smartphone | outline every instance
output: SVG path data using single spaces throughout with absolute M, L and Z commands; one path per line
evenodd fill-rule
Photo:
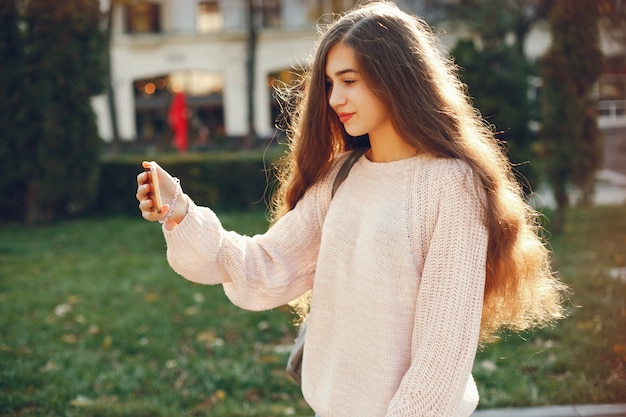
M 155 208 L 158 213 L 162 213 L 162 202 L 159 185 L 157 172 L 155 167 L 151 165 L 148 169 L 147 167 L 146 170 L 149 174 L 151 186 L 151 196 Z

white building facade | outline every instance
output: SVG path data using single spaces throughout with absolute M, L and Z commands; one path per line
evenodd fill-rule
M 103 8 L 108 9 L 108 1 L 114 1 L 111 47 L 111 74 L 119 138 L 123 141 L 136 141 L 147 144 L 170 144 L 171 132 L 168 122 L 168 111 L 174 92 L 184 93 L 189 111 L 189 143 L 201 142 L 209 137 L 245 137 L 253 129 L 259 138 L 273 137 L 278 108 L 273 96 L 273 79 L 289 80 L 289 74 L 305 65 L 314 47 L 317 23 L 321 15 L 350 9 L 357 0 L 150 0 L 128 1 L 102 0 Z M 606 79 L 621 93 L 614 97 L 601 97 L 605 88 L 600 88 L 600 124 L 626 125 L 626 116 L 622 107 L 626 106 L 626 75 L 619 74 Z M 254 115 L 250 124 L 247 63 L 249 57 L 250 19 L 253 14 L 257 35 L 253 87 Z M 105 96 L 98 96 L 93 101 L 101 136 L 108 142 L 113 138 L 110 107 Z M 526 43 L 527 55 L 534 58 L 543 54 L 550 43 L 546 25 L 540 25 L 531 32 Z M 444 47 L 452 47 L 455 36 L 443 34 Z M 400 2 L 415 6 L 419 1 Z M 605 42 L 605 49 L 613 48 Z M 611 111 L 602 111 L 608 105 Z M 251 4 L 255 11 L 250 13 Z
M 190 143 L 204 129 L 224 137 L 246 136 L 249 132 L 247 60 L 249 56 L 249 0 L 153 0 L 130 2 L 114 6 L 111 46 L 111 74 L 119 136 L 122 141 L 142 141 L 149 143 L 168 135 L 167 114 L 173 93 L 179 91 L 185 94 L 190 114 Z M 314 46 L 316 23 L 321 14 L 348 9 L 355 1 L 308 0 L 253 0 L 257 34 L 254 82 L 254 130 L 259 137 L 271 137 L 275 132 L 274 123 L 277 110 L 272 94 L 272 79 L 287 74 L 304 65 Z M 94 108 L 96 112 L 101 136 L 108 142 L 113 136 L 110 108 L 105 95 L 94 98 Z

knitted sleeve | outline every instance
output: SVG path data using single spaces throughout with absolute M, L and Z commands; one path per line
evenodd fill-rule
M 204 284 L 222 284 L 227 295 L 234 304 L 248 310 L 263 310 L 283 305 L 298 297 L 311 288 L 319 249 L 322 221 L 330 200 L 330 180 L 325 180 L 312 187 L 298 203 L 296 207 L 284 216 L 264 234 L 251 237 L 225 230 L 214 212 L 208 208 L 197 206 L 191 201 L 188 213 L 182 222 L 171 231 L 163 230 L 167 245 L 167 259 L 173 269 L 188 280 Z
M 405 417 L 412 416 L 453 416 L 462 406 L 465 389 L 471 377 L 471 371 L 478 343 L 484 289 L 488 235 L 484 222 L 483 192 L 480 188 L 469 167 L 457 161 L 447 161 L 439 174 L 439 186 L 427 198 L 437 200 L 427 221 L 433 223 L 419 288 L 411 345 L 411 364 L 390 404 L 387 416 Z

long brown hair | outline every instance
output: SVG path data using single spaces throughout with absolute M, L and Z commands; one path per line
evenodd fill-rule
M 319 41 L 311 66 L 305 73 L 299 91 L 299 101 L 292 115 L 288 134 L 290 151 L 280 165 L 279 178 L 280 184 L 274 199 L 274 220 L 292 209 L 309 188 L 327 174 L 337 154 L 367 142 L 367 138 L 354 138 L 348 135 L 329 105 L 325 83 L 326 56 L 331 47 L 341 42 L 354 50 L 359 68 L 368 86 L 390 110 L 393 124 L 400 135 L 419 150 L 441 158 L 453 158 L 466 161 L 485 189 L 487 228 L 489 233 L 485 293 L 481 331 L 483 342 L 499 329 L 521 330 L 549 323 L 562 316 L 561 296 L 565 288 L 553 275 L 550 266 L 550 254 L 539 234 L 538 214 L 524 202 L 522 190 L 514 176 L 509 160 L 496 140 L 492 130 L 474 109 L 452 61 L 441 54 L 438 42 L 430 27 L 420 18 L 406 14 L 391 2 L 379 1 L 357 7 L 330 24 Z

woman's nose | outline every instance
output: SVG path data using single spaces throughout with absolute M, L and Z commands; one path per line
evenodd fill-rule
M 331 108 L 336 109 L 337 109 L 337 107 L 342 105 L 346 103 L 346 99 L 345 94 L 342 93 L 340 88 L 331 88 L 329 92 L 329 104 Z

